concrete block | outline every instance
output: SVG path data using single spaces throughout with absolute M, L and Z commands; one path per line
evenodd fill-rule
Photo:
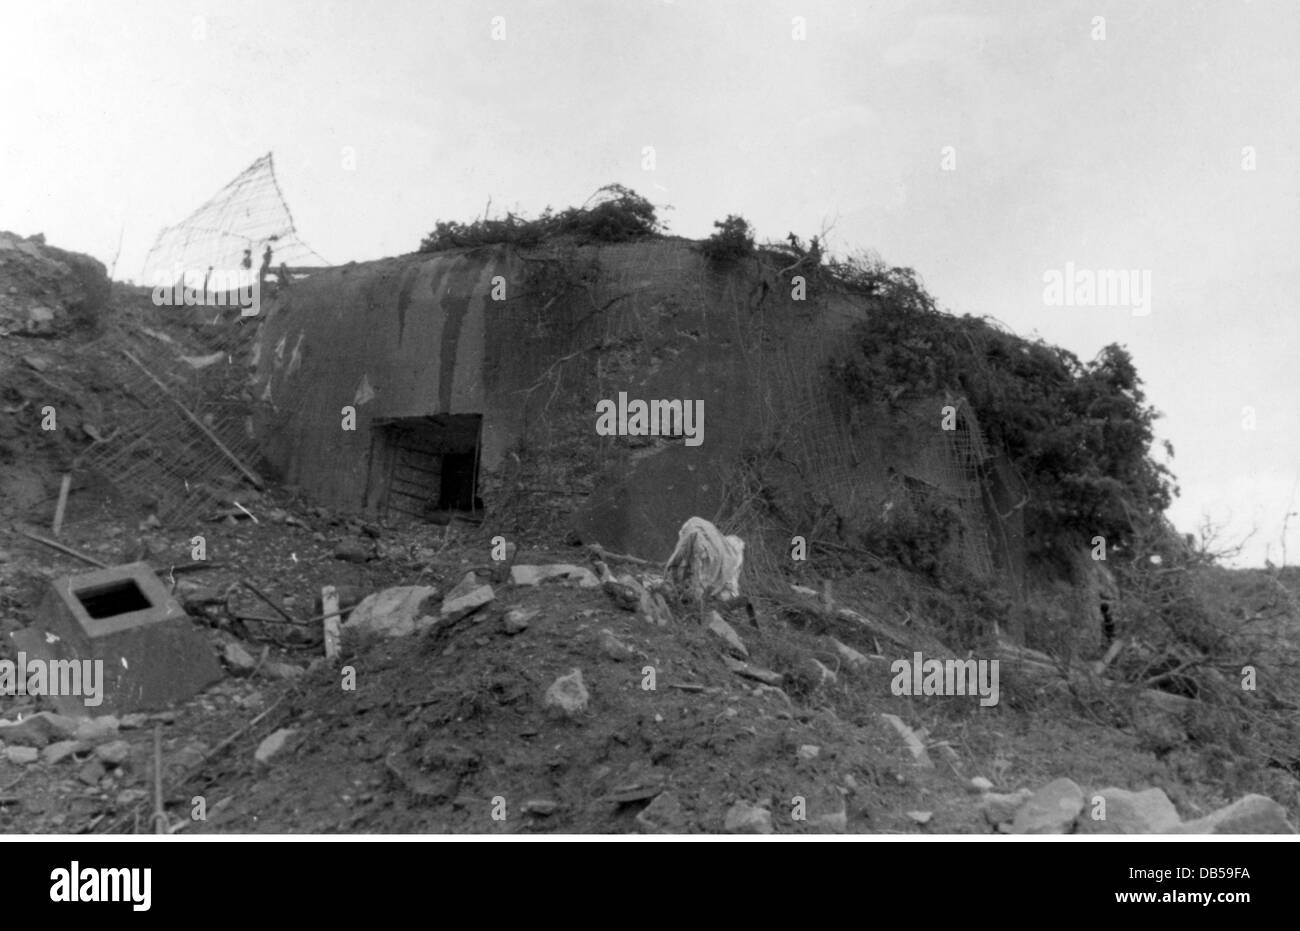
M 49 702 L 63 714 L 81 716 L 112 714 L 158 709 L 189 698 L 223 676 L 213 650 L 147 564 L 140 562 L 53 579 L 32 626 L 12 634 L 15 648 L 26 653 L 29 661 L 102 661 L 102 704 L 87 707 L 83 695 L 50 695 Z

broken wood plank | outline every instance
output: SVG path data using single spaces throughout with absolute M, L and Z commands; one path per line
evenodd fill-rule
M 177 398 L 167 386 L 127 350 L 122 350 L 123 355 L 143 372 L 180 410 L 191 423 L 198 428 L 221 453 L 229 461 L 258 489 L 263 489 L 265 485 L 261 478 L 244 464 L 237 456 L 227 448 L 208 426 L 192 413 L 186 405 Z
M 109 568 L 108 564 L 87 555 L 70 547 L 45 537 L 18 528 L 19 533 L 27 538 L 82 561 L 98 568 Z
M 614 553 L 606 550 L 598 543 L 588 545 L 588 550 L 597 560 L 622 562 L 657 568 L 661 565 L 632 555 Z

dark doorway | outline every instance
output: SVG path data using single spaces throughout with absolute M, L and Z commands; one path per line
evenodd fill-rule
M 477 413 L 384 419 L 376 422 L 377 442 L 373 450 L 371 481 L 380 480 L 379 507 L 386 519 L 404 518 L 445 524 L 453 517 L 477 519 L 484 505 L 477 492 L 482 417 Z

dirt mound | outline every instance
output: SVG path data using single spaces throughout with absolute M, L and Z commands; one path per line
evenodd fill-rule
M 88 256 L 48 246 L 40 234 L 26 238 L 0 230 L 0 337 L 16 332 L 32 336 L 50 337 L 62 335 L 77 327 L 92 326 L 108 303 L 110 292 L 110 283 L 103 264 Z

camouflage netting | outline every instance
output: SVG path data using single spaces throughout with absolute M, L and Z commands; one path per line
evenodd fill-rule
M 233 272 L 244 269 L 254 272 L 260 268 L 266 247 L 272 248 L 272 266 L 307 267 L 325 266 L 329 264 L 299 238 L 290 212 L 275 176 L 272 153 L 268 153 L 257 160 L 186 219 L 161 231 L 145 262 L 142 281 L 148 285 L 173 284 L 181 274 L 189 281 L 200 280 L 208 267 Z

